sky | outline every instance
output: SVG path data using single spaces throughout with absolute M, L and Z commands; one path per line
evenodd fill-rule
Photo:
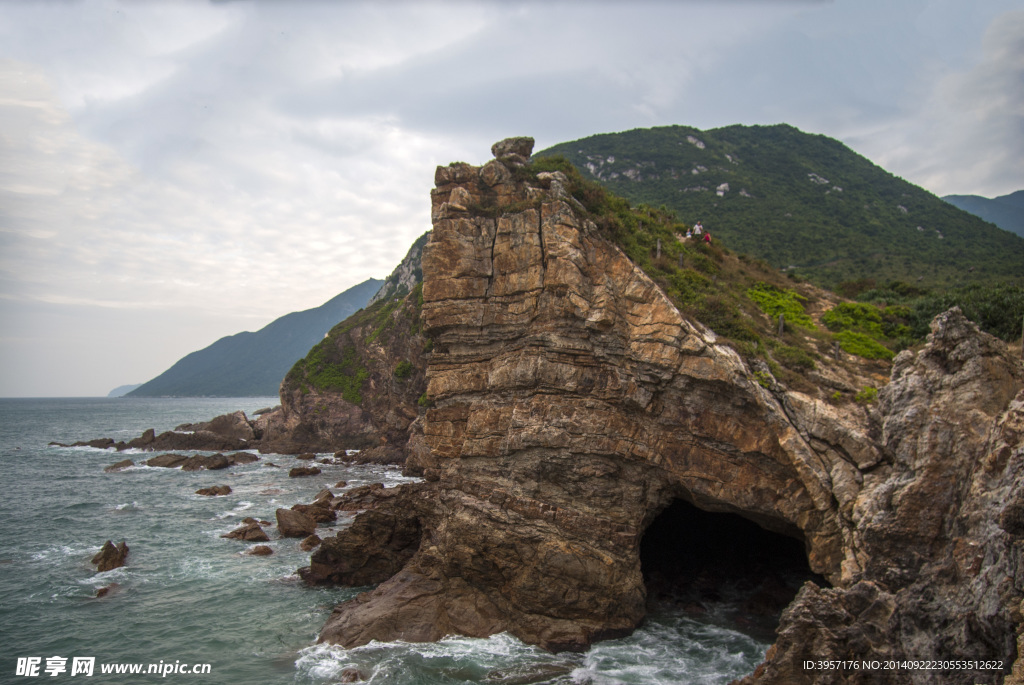
M 515 135 L 534 136 L 537 149 L 599 133 L 674 124 L 699 127 L 784 123 L 839 139 L 876 164 L 936 194 L 1003 195 L 1024 187 L 1024 0 L 662 0 L 348 2 L 93 0 L 58 2 L 0 2 L 0 397 L 100 396 L 119 385 L 146 381 L 222 336 L 259 328 L 288 312 L 312 308 L 369 277 L 385 278 L 429 225 L 429 196 L 435 166 L 455 161 L 486 163 L 492 142 Z

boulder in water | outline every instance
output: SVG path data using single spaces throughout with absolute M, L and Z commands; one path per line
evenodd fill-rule
M 124 566 L 129 549 L 125 541 L 122 541 L 115 546 L 111 540 L 107 540 L 104 544 L 99 552 L 92 558 L 91 563 L 97 566 L 97 572 L 104 572 Z

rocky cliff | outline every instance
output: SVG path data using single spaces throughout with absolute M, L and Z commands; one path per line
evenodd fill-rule
M 495 159 L 481 167 L 459 164 L 438 168 L 432 199 L 433 230 L 423 253 L 422 320 L 433 348 L 426 360 L 427 410 L 419 446 L 428 481 L 389 493 L 315 553 L 303 575 L 310 581 L 380 586 L 336 608 L 320 639 L 352 647 L 376 639 L 435 640 L 451 632 L 478 637 L 504 631 L 551 649 L 581 649 L 593 641 L 630 632 L 644 617 L 646 592 L 640 552 L 646 529 L 675 502 L 687 502 L 707 512 L 733 513 L 803 543 L 809 567 L 824 580 L 806 584 L 783 615 L 777 642 L 750 682 L 999 682 L 1002 672 L 824 674 L 801 670 L 802 659 L 907 658 L 1014 659 L 1021 603 L 1024 493 L 1021 484 L 1022 371 L 999 342 L 979 332 L 955 310 L 938 319 L 927 347 L 899 355 L 875 411 L 831 405 L 820 392 L 797 392 L 755 374 L 733 348 L 682 314 L 597 226 L 557 172 L 533 173 L 527 164 L 533 140 L 513 139 L 494 146 Z M 307 401 L 300 378 L 291 379 L 295 407 Z

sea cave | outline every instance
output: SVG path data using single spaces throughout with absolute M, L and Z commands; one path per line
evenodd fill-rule
M 738 514 L 706 511 L 683 499 L 676 499 L 658 514 L 645 531 L 640 548 L 641 568 L 647 593 L 648 613 L 680 610 L 691 616 L 721 624 L 762 639 L 771 640 L 783 609 L 791 602 L 802 584 L 809 579 L 824 587 L 828 582 L 810 570 L 802 538 L 770 531 Z

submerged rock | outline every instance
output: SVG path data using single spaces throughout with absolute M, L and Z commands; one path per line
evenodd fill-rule
M 317 475 L 321 474 L 321 469 L 317 467 L 295 467 L 290 469 L 288 474 L 290 478 L 303 477 Z
M 252 548 L 245 553 L 247 554 L 257 556 L 268 556 L 273 554 L 274 552 L 272 548 L 266 545 L 257 545 Z
M 103 545 L 98 553 L 91 559 L 91 563 L 97 566 L 97 572 L 105 572 L 125 565 L 127 556 L 129 549 L 125 541 L 122 541 L 115 546 L 111 540 L 107 540 Z
M 120 588 L 120 585 L 117 583 L 111 583 L 111 584 L 97 589 L 95 596 L 97 598 L 101 598 L 107 596 Z

